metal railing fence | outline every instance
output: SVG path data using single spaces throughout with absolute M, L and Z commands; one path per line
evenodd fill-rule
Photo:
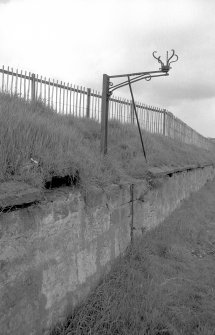
M 101 121 L 101 93 L 93 89 L 64 82 L 36 75 L 26 71 L 15 71 L 11 68 L 3 66 L 0 70 L 0 91 L 5 93 L 14 94 L 28 101 L 35 101 L 39 100 L 57 112 L 63 114 L 71 114 L 78 117 L 86 117 L 91 118 L 99 122 Z M 194 130 L 167 110 L 151 106 L 146 105 L 140 102 L 135 102 L 141 128 L 152 133 L 161 134 L 186 143 L 210 150 L 215 148 L 214 143 Z M 136 121 L 131 100 L 113 96 L 110 98 L 109 113 L 109 119 L 114 119 L 125 124 L 136 124 Z

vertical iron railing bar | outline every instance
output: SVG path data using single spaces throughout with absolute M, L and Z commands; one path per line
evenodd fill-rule
M 96 89 L 95 94 L 96 92 L 95 103 L 95 107 L 96 115 L 96 119 L 99 120 L 98 107 L 98 92 Z
M 152 112 L 151 107 L 151 106 L 149 106 L 150 118 L 150 124 L 152 134 L 154 130 L 153 126 L 154 126 L 153 110 Z
M 51 87 L 52 85 L 51 96 L 51 104 L 50 105 L 53 110 L 54 108 L 54 88 L 55 82 L 54 84 L 54 79 L 52 79 L 52 83 Z
M 142 102 L 142 109 L 144 117 L 144 129 L 147 130 L 146 119 L 146 111 L 144 107 L 144 105 Z
M 95 95 L 96 93 L 95 98 L 95 107 L 96 119 L 99 120 L 98 109 L 98 97 L 97 96 L 98 92 L 99 91 L 95 90 Z
M 118 102 L 117 103 L 118 117 L 118 118 L 119 123 L 121 121 L 120 114 L 120 100 L 119 95 L 117 98 Z
M 86 106 L 85 108 L 86 104 L 86 100 L 85 100 L 87 97 L 86 87 L 84 85 L 83 89 L 84 93 L 83 94 L 83 98 L 82 96 L 83 100 L 82 103 L 83 101 L 83 108 L 82 106 L 83 112 L 83 117 L 86 117 Z
M 59 96 L 59 112 L 60 114 L 62 110 L 61 101 L 62 87 L 62 80 L 60 83 L 60 89 L 59 93 L 60 91 Z
M 118 103 L 117 101 L 118 114 L 118 118 L 119 122 L 121 122 L 121 118 L 120 109 L 120 97 L 119 96 L 117 97 Z
M 58 112 L 58 81 L 57 79 L 56 86 L 56 93 L 55 91 L 56 95 L 56 112 Z
M 95 99 L 94 95 L 95 91 L 93 88 L 92 93 L 92 114 L 94 119 L 96 119 L 96 116 L 94 107 L 95 103 Z
M 71 112 L 72 98 L 72 84 L 70 85 L 69 96 L 69 113 L 71 116 Z
M 21 71 L 20 75 L 21 73 L 20 80 L 20 91 L 19 94 L 21 98 L 22 88 L 22 69 Z
M 128 122 L 128 106 L 127 99 L 125 100 L 126 102 L 125 109 L 126 121 L 126 125 Z
M 7 78 L 6 91 L 8 93 L 9 77 L 9 65 L 8 67 L 7 74 Z
M 143 107 L 143 103 L 141 101 L 141 107 L 142 121 L 142 127 L 145 131 L 146 126 L 145 128 L 145 111 Z
M 97 108 L 98 120 L 100 120 L 100 111 L 99 104 L 100 100 L 99 96 L 99 92 L 97 90 Z
M 84 86 L 83 87 L 82 102 L 82 113 L 83 117 L 87 116 L 85 114 L 85 92 L 86 90 Z
M 82 92 L 82 86 L 80 86 L 79 100 L 79 107 L 78 111 L 79 109 L 79 113 L 78 117 L 81 117 L 81 109 L 82 95 L 81 90 Z
M 68 101 L 69 87 L 69 83 L 67 83 L 66 94 L 66 116 L 68 113 Z
M 37 75 L 39 74 L 35 75 L 35 98 L 37 101 L 38 97 L 39 83 L 39 75 Z M 31 81 L 29 78 L 29 86 L 30 88 Z M 29 76 L 30 78 L 31 74 L 29 71 Z M 30 98 L 30 95 L 29 96 Z
M 45 105 L 46 103 L 46 84 L 44 84 L 44 99 L 43 100 Z M 46 76 L 44 79 L 45 83 L 46 81 Z
M 13 92 L 13 76 L 14 78 L 13 68 L 11 68 L 12 73 L 11 84 L 10 93 L 12 96 Z
M 97 90 L 93 91 L 95 92 L 94 103 L 95 118 L 97 120 L 98 120 L 97 113 Z
M 110 99 L 109 104 L 109 114 L 111 120 L 112 118 L 112 102 Z
M 121 107 L 122 103 L 121 105 L 122 100 L 119 96 L 119 118 L 121 123 L 123 123 L 122 116 L 122 112 Z
M 65 81 L 64 83 L 63 87 L 64 85 L 63 92 L 63 97 L 62 110 L 63 114 L 66 114 L 64 113 L 65 103 Z
M 75 89 L 76 85 L 74 85 L 73 98 L 73 114 L 75 117 L 75 105 L 76 93 Z
M 122 108 L 122 99 L 123 98 L 119 97 L 119 112 L 121 123 L 123 123 L 123 119 Z
M 152 121 L 151 112 L 147 107 L 148 114 L 148 118 L 149 132 L 153 133 L 152 132 Z
M 74 117 L 75 113 L 75 85 L 73 85 L 72 94 L 72 108 L 71 106 L 72 112 L 70 113 L 72 113 Z
M 101 104 L 102 100 L 101 102 L 101 97 L 99 97 L 99 120 L 101 120 Z
M 92 88 L 91 90 L 90 105 L 90 110 L 92 119 L 94 119 L 93 106 L 93 94 L 94 90 Z
M 78 115 L 78 91 L 79 87 L 77 84 L 76 91 L 76 118 Z
M 27 72 L 25 70 L 24 79 L 24 98 L 26 101 L 26 76 Z
M 4 92 L 4 73 L 5 73 L 4 69 L 4 65 L 3 64 L 2 71 L 2 92 Z
M 15 95 L 17 95 L 17 91 L 18 81 L 18 69 L 16 69 L 16 76 L 15 89 Z
M 126 123 L 126 106 L 127 108 L 126 104 L 126 100 L 124 97 L 123 102 L 123 115 L 124 123 Z
M 155 112 L 155 131 L 157 135 L 158 133 L 158 111 L 156 107 Z
M 157 107 L 156 110 L 156 133 L 159 134 L 159 112 Z
M 92 105 L 93 117 L 96 119 L 95 105 L 95 97 L 94 93 L 95 95 L 95 90 L 93 90 L 93 94 Z
M 123 114 L 124 106 L 124 99 L 122 98 L 121 97 L 120 110 L 122 122 L 124 125 L 124 112 Z
M 48 84 L 48 108 L 50 108 L 50 79 L 49 77 Z
M 140 127 L 142 130 L 143 126 L 142 128 L 143 120 L 143 119 L 141 107 L 141 103 L 139 101 L 138 103 L 138 107 L 137 111 L 139 119 Z
M 153 110 L 154 116 L 154 133 L 157 133 L 157 113 L 155 109 Z
M 40 93 L 39 98 L 42 102 L 42 76 L 40 76 Z

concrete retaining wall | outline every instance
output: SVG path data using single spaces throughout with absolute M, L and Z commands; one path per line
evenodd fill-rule
M 71 312 L 72 308 L 86 296 L 104 274 L 109 271 L 111 262 L 120 254 L 122 254 L 130 243 L 132 238 L 155 226 L 161 222 L 179 205 L 180 201 L 188 197 L 191 192 L 196 191 L 215 176 L 215 171 L 213 167 L 206 167 L 185 172 L 175 173 L 171 177 L 167 176 L 160 179 L 153 189 L 149 190 L 147 183 L 143 181 L 131 187 L 130 185 L 112 186 L 103 192 L 96 189 L 84 196 L 77 190 L 66 188 L 55 191 L 47 192 L 45 201 L 39 204 L 7 213 L 0 213 L 0 335 L 35 335 L 48 334 L 48 330 L 60 320 L 64 319 Z

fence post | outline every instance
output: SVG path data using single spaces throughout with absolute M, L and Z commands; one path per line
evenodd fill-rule
M 31 100 L 33 104 L 35 101 L 36 96 L 35 95 L 35 75 L 36 74 L 32 73 L 31 80 Z
M 90 116 L 90 105 L 91 93 L 91 89 L 89 88 L 87 88 L 87 100 L 86 113 L 86 117 L 89 118 Z
M 102 153 L 105 155 L 107 152 L 107 147 L 108 127 L 108 120 L 109 100 L 109 77 L 107 74 L 103 74 L 103 81 L 102 96 L 101 115 L 101 142 L 100 146 L 101 152 Z

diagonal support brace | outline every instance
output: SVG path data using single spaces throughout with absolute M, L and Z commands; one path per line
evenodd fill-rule
M 136 118 L 139 132 L 140 137 L 142 146 L 143 152 L 146 162 L 147 162 L 146 153 L 143 141 L 141 130 L 139 122 L 139 120 L 137 112 L 134 98 L 132 89 L 129 75 L 128 77 L 128 83 L 132 99 L 132 102 L 135 113 Z

